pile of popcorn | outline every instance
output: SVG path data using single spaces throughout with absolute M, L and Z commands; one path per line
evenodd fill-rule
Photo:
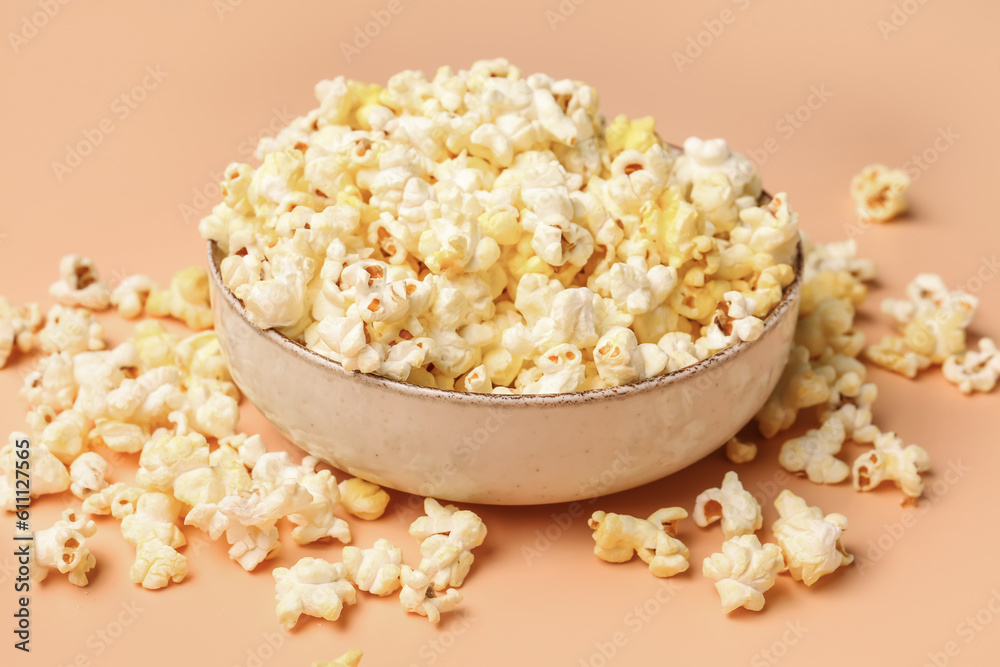
M 760 177 L 748 159 L 730 151 L 724 140 L 687 139 L 683 153 L 663 143 L 650 119 L 604 121 L 595 89 L 583 83 L 523 73 L 503 59 L 475 62 L 469 70 L 440 69 L 432 80 L 413 70 L 393 75 L 384 88 L 339 78 L 315 86 L 319 106 L 258 146 L 259 166 L 231 163 L 222 182 L 223 201 L 200 224 L 201 235 L 219 244 L 223 282 L 245 306 L 249 319 L 262 328 L 272 328 L 352 370 L 441 389 L 500 394 L 562 393 L 623 385 L 683 368 L 733 344 L 760 337 L 764 320 L 793 278 L 798 242 L 797 219 L 783 193 L 762 202 Z

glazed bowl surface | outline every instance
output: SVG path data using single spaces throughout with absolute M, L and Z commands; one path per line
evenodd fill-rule
M 766 317 L 763 335 L 755 341 L 739 343 L 687 368 L 624 386 L 566 394 L 532 395 L 486 395 L 427 388 L 378 376 L 346 371 L 341 365 L 272 330 L 262 330 L 248 320 L 244 306 L 223 283 L 219 267 L 223 254 L 212 241 L 207 246 L 215 327 L 235 381 L 248 400 L 291 441 L 309 453 L 346 472 L 396 490 L 453 501 L 505 505 L 538 504 L 573 501 L 626 490 L 675 473 L 715 450 L 741 429 L 761 407 L 782 373 L 794 337 L 801 284 L 801 246 L 796 261 L 795 278 L 774 310 Z

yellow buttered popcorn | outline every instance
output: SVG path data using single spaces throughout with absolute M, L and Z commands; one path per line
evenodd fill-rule
M 286 629 L 294 628 L 302 614 L 313 616 L 333 621 L 338 620 L 344 607 L 355 604 L 357 599 L 356 588 L 345 578 L 346 572 L 342 563 L 330 563 L 318 558 L 302 558 L 290 568 L 276 568 L 272 573 L 276 583 L 275 588 L 277 605 L 276 609 L 279 622 Z
M 754 533 L 729 538 L 722 546 L 722 550 L 703 560 L 703 575 L 714 580 L 724 611 L 728 613 L 740 607 L 753 611 L 760 611 L 765 605 L 764 593 L 774 586 L 776 575 L 786 568 L 780 546 L 768 543 L 762 544 Z
M 211 328 L 213 319 L 209 299 L 208 275 L 204 268 L 197 267 L 180 270 L 172 279 L 170 286 L 165 290 L 151 288 L 145 303 L 146 314 L 158 317 L 170 316 L 184 322 L 187 326 L 196 331 Z
M 682 507 L 662 508 L 646 519 L 640 519 L 632 516 L 596 511 L 589 519 L 588 524 L 595 532 L 593 536 L 595 542 L 594 553 L 603 560 L 614 563 L 628 562 L 636 554 L 649 565 L 650 572 L 656 577 L 669 577 L 688 570 L 689 549 L 676 537 L 678 523 L 689 515 Z
M 904 171 L 889 168 L 881 164 L 872 164 L 865 167 L 852 181 L 850 190 L 855 203 L 858 217 L 864 220 L 885 222 L 905 212 L 907 205 L 905 194 L 910 184 L 910 179 Z
M 220 245 L 222 277 L 258 326 L 274 329 L 352 370 L 443 389 L 485 393 L 563 393 L 621 385 L 670 371 L 680 362 L 655 344 L 670 333 L 689 334 L 697 346 L 727 293 L 737 291 L 751 308 L 735 339 L 727 334 L 701 345 L 699 359 L 739 340 L 752 340 L 793 279 L 798 223 L 783 194 L 761 202 L 760 178 L 750 162 L 721 140 L 688 139 L 683 153 L 661 141 L 652 118 L 604 120 L 594 89 L 580 82 L 526 74 L 503 59 L 476 62 L 467 70 L 440 69 L 431 80 L 415 70 L 397 74 L 383 87 L 339 78 L 316 85 L 318 106 L 257 147 L 258 167 L 234 162 L 224 173 L 222 202 L 199 224 L 200 234 Z M 612 335 L 616 351 L 630 346 L 617 328 L 630 329 L 639 347 L 626 365 L 598 354 Z M 147 312 L 162 312 L 155 289 L 146 305 Z
M 773 524 L 772 530 L 784 556 L 788 571 L 794 579 L 810 586 L 821 577 L 831 573 L 840 567 L 852 564 L 854 555 L 848 554 L 841 541 L 841 536 L 847 528 L 847 517 L 835 513 L 824 516 L 819 508 L 808 506 L 804 500 L 786 489 L 775 499 L 774 504 L 781 517 Z

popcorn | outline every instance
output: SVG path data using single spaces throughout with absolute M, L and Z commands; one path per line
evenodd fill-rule
M 872 424 L 872 406 L 877 396 L 877 388 L 875 384 L 869 383 L 860 386 L 856 396 L 844 401 L 838 406 L 829 405 L 820 407 L 819 419 L 824 422 L 835 419 L 840 421 L 844 428 L 845 439 L 850 439 L 860 443 L 866 443 L 873 442 L 880 432 L 878 428 Z
M 89 421 L 82 413 L 69 409 L 58 414 L 51 423 L 46 426 L 42 432 L 40 439 L 40 444 L 50 451 L 64 464 L 70 464 L 85 450 L 88 441 Z
M 165 587 L 171 581 L 178 583 L 186 577 L 188 572 L 188 564 L 187 559 L 184 555 L 177 552 L 175 548 L 165 543 L 158 538 L 150 535 L 138 543 L 136 559 L 130 570 L 130 578 L 133 583 L 139 584 L 144 588 L 153 590 Z
M 134 319 L 139 317 L 143 314 L 150 294 L 154 291 L 159 291 L 158 287 L 148 275 L 134 274 L 126 277 L 115 287 L 110 296 L 110 304 L 116 308 L 119 315 L 128 319 Z
M 307 544 L 327 538 L 334 538 L 343 543 L 350 543 L 351 533 L 347 522 L 332 514 L 340 499 L 340 494 L 337 481 L 329 470 L 316 472 L 307 472 L 298 483 L 312 495 L 312 502 L 303 510 L 288 516 L 289 521 L 297 526 L 291 535 L 297 544 Z
M 180 503 L 164 493 L 148 492 L 141 495 L 136 502 L 134 512 L 123 516 L 121 520 L 121 532 L 126 542 L 137 547 L 151 536 L 176 549 L 186 544 L 186 538 L 175 523 L 180 513 Z
M 707 349 L 712 351 L 719 350 L 742 341 L 752 341 L 758 339 L 763 332 L 764 326 L 763 321 L 753 315 L 756 301 L 752 298 L 747 299 L 739 291 L 731 291 L 724 294 L 724 300 L 718 304 L 716 312 L 705 336 L 705 345 Z
M 704 560 L 703 567 L 703 575 L 716 581 L 715 586 L 719 593 L 724 611 L 728 613 L 740 607 L 753 611 L 758 611 L 763 608 L 765 602 L 763 594 L 774 585 L 776 573 L 786 569 L 781 550 L 777 545 L 768 543 L 762 545 L 755 534 L 746 534 L 731 538 L 724 542 L 721 551 Z
M 66 352 L 75 353 L 90 350 L 100 350 L 105 347 L 103 326 L 99 323 L 90 311 L 82 308 L 66 307 L 54 304 L 47 313 L 45 325 L 38 334 L 38 341 L 42 350 L 47 353 Z
M 33 406 L 47 406 L 58 412 L 72 407 L 77 395 L 78 386 L 74 377 L 74 358 L 69 352 L 55 353 L 40 360 L 36 369 L 25 377 L 24 384 L 17 395 Z
M 781 549 L 789 572 L 796 581 L 802 581 L 808 586 L 814 584 L 819 578 L 853 562 L 854 556 L 847 553 L 841 541 L 841 536 L 847 528 L 847 518 L 840 514 L 829 514 L 824 517 L 819 507 L 809 507 L 804 500 L 786 489 L 773 501 L 780 517 L 773 525 L 772 531 Z
M 27 434 L 13 431 L 10 436 L 9 443 L 0 450 L 0 508 L 9 511 L 14 511 L 16 507 L 28 504 L 23 485 L 25 466 L 23 462 L 27 461 L 27 470 L 30 470 L 30 497 L 63 492 L 70 487 L 71 479 L 66 467 L 43 445 L 34 444 L 29 447 L 27 460 L 18 454 L 26 449 L 16 445 L 28 440 Z M 23 483 L 18 484 L 19 477 Z M 18 475 L 19 469 L 23 473 Z
M 598 511 L 593 513 L 587 524 L 595 531 L 593 536 L 596 544 L 594 550 L 595 555 L 608 562 L 618 563 L 630 561 L 634 553 L 649 565 L 650 572 L 656 577 L 669 577 L 688 570 L 689 549 L 676 538 L 677 526 L 682 519 L 687 517 L 687 512 L 678 507 L 660 509 L 645 520 L 629 516 Z
M 856 239 L 820 244 L 813 243 L 803 232 L 802 234 L 805 257 L 803 264 L 803 276 L 806 282 L 834 280 L 838 285 L 844 285 L 843 274 L 848 274 L 855 282 L 867 282 L 873 280 L 876 274 L 876 267 L 873 259 L 857 258 L 857 243 Z M 845 298 L 842 294 L 835 298 Z
M 878 434 L 874 441 L 874 449 L 858 457 L 853 464 L 853 477 L 854 487 L 860 491 L 869 491 L 886 480 L 893 481 L 908 498 L 914 499 L 921 496 L 923 489 L 923 482 L 919 474 L 926 471 L 930 468 L 930 460 L 926 451 L 918 445 L 905 445 L 895 433 L 887 432 Z
M 4 367 L 11 356 L 15 348 L 23 354 L 30 352 L 36 345 L 36 335 L 43 326 L 43 318 L 37 304 L 32 303 L 16 309 L 5 297 L 0 296 L 0 370 Z
M 146 443 L 150 440 L 150 435 L 139 425 L 112 419 L 98 419 L 88 436 L 90 445 L 101 444 L 114 451 L 126 453 L 136 453 L 141 452 Z
M 974 391 L 991 392 L 1000 378 L 1000 352 L 991 338 L 982 338 L 979 342 L 979 351 L 972 350 L 950 356 L 945 360 L 942 368 L 943 374 L 948 381 L 956 385 L 964 394 L 969 394 Z
M 108 465 L 104 458 L 94 452 L 84 452 L 75 459 L 70 466 L 71 491 L 77 497 L 82 499 L 105 488 L 109 485 L 105 480 L 105 474 L 107 473 Z
M 290 568 L 275 568 L 272 573 L 275 583 L 277 616 L 282 627 L 289 630 L 296 625 L 301 615 L 305 614 L 332 621 L 338 620 L 344 607 L 355 604 L 357 597 L 356 590 L 345 577 L 345 566 L 340 563 L 333 564 L 318 558 L 302 558 Z
M 577 82 L 521 73 L 504 61 L 484 61 L 457 72 L 443 67 L 432 80 L 410 70 L 392 77 L 385 88 L 338 79 L 316 86 L 318 107 L 257 147 L 262 165 L 230 164 L 221 185 L 223 200 L 199 225 L 200 234 L 220 245 L 222 281 L 244 305 L 253 324 L 274 329 L 347 369 L 435 388 L 483 393 L 563 393 L 626 384 L 674 370 L 686 362 L 656 344 L 667 334 L 691 334 L 700 359 L 737 341 L 755 339 L 793 277 L 798 223 L 783 194 L 759 207 L 760 178 L 750 163 L 721 140 L 688 139 L 684 156 L 663 144 L 651 119 L 618 118 L 607 127 L 593 88 Z M 726 293 L 737 333 L 705 332 Z M 609 359 L 597 353 L 609 341 L 619 354 Z M 635 345 L 614 327 L 632 330 Z
M 50 286 L 49 293 L 60 305 L 70 307 L 81 307 L 97 311 L 103 310 L 109 307 L 111 299 L 111 290 L 107 285 L 99 280 L 99 275 L 95 265 L 90 259 L 77 255 L 66 255 L 61 260 L 59 266 L 60 279 Z
M 62 512 L 62 518 L 51 527 L 34 533 L 33 561 L 31 565 L 31 580 L 38 582 L 42 581 L 47 577 L 49 570 L 53 568 L 62 574 L 68 574 L 69 582 L 76 586 L 85 586 L 89 583 L 87 573 L 95 567 L 96 559 L 86 545 L 87 539 L 93 536 L 96 531 L 95 521 L 79 518 L 71 508 Z
M 143 448 L 139 461 L 140 467 L 136 474 L 136 484 L 151 491 L 174 492 L 179 480 L 184 474 L 209 466 L 209 445 L 204 436 L 194 433 L 175 435 L 164 433 L 155 438 Z
M 88 496 L 82 503 L 82 512 L 89 514 L 106 515 L 110 514 L 115 518 L 121 520 L 135 512 L 137 501 L 146 491 L 138 487 L 134 487 L 123 483 L 114 483 Z
M 756 457 L 758 449 L 756 444 L 742 440 L 736 436 L 727 441 L 725 447 L 725 453 L 727 458 L 731 463 L 738 464 L 747 463 L 753 461 Z
M 269 492 L 257 485 L 249 491 L 225 497 L 217 503 L 202 503 L 194 506 L 185 518 L 185 525 L 192 525 L 208 533 L 211 539 L 216 540 L 224 534 L 230 546 L 229 555 L 247 571 L 251 571 L 264 560 L 275 555 L 280 547 L 278 531 L 275 525 L 280 518 L 300 512 L 308 507 L 313 499 L 312 494 L 291 479 Z
M 835 457 L 839 453 L 846 437 L 844 424 L 839 418 L 832 418 L 822 424 L 821 429 L 812 429 L 804 436 L 786 441 L 783 445 L 779 457 L 779 462 L 783 468 L 791 472 L 804 472 L 811 482 L 826 484 L 836 484 L 850 476 L 850 469 L 846 463 Z
M 339 483 L 340 499 L 340 504 L 351 514 L 365 520 L 372 521 L 382 517 L 390 500 L 389 494 L 377 485 L 358 478 L 350 478 Z
M 879 343 L 869 346 L 865 351 L 867 358 L 877 364 L 911 379 L 916 377 L 918 372 L 929 367 L 932 361 L 927 357 L 916 353 L 907 348 L 904 340 L 896 336 L 886 335 Z
M 829 380 L 818 373 L 809 362 L 810 354 L 808 348 L 797 345 L 792 348 L 788 362 L 774 390 L 756 416 L 762 434 L 766 437 L 770 437 L 792 425 L 801 409 L 821 404 L 828 400 L 830 393 Z
M 424 504 L 426 516 L 415 519 L 408 531 L 420 541 L 420 549 L 423 557 L 418 570 L 429 577 L 434 590 L 439 591 L 449 587 L 458 587 L 463 583 L 470 570 L 474 557 L 471 551 L 482 544 L 488 532 L 481 519 L 470 510 L 459 510 L 452 505 L 442 506 L 433 498 L 426 498 Z
M 378 539 L 372 548 L 362 549 L 351 546 L 344 547 L 342 554 L 346 579 L 357 586 L 359 590 L 382 596 L 393 594 L 401 585 L 399 580 L 402 560 L 401 550 L 385 539 Z
M 209 298 L 208 274 L 202 267 L 191 267 L 182 270 L 173 276 L 170 286 L 166 291 L 155 288 L 150 290 L 145 306 L 146 312 L 149 316 L 160 317 L 170 316 L 182 321 L 191 329 L 198 331 L 211 328 L 213 320 Z
M 762 527 L 762 518 L 760 505 L 750 493 L 744 490 L 735 471 L 726 472 L 721 488 L 714 488 L 704 491 L 696 498 L 693 516 L 696 526 L 705 527 L 721 519 L 723 532 L 727 539 L 753 533 Z
M 850 357 L 856 357 L 864 347 L 865 339 L 864 335 L 853 327 L 855 314 L 854 308 L 848 300 L 830 298 L 819 302 L 810 314 L 799 319 L 795 335 L 796 344 L 806 347 L 813 358 L 819 356 L 828 348 L 838 354 Z
M 399 596 L 401 604 L 406 611 L 424 616 L 432 623 L 439 623 L 441 614 L 453 610 L 463 599 L 462 594 L 454 588 L 450 588 L 442 595 L 437 595 L 428 575 L 418 570 L 414 570 L 406 565 L 402 565 L 400 575 L 402 588 Z
M 893 170 L 881 164 L 872 164 L 867 166 L 853 178 L 851 185 L 851 194 L 855 202 L 859 219 L 881 222 L 888 221 L 905 211 L 907 207 L 905 193 L 910 184 L 910 178 L 901 170 Z

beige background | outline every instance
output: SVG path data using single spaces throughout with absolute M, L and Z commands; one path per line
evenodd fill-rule
M 474 58 L 506 55 L 526 70 L 585 80 L 598 88 L 606 114 L 655 115 L 664 138 L 722 136 L 757 159 L 769 190 L 788 192 L 806 230 L 823 241 L 856 234 L 864 254 L 879 261 L 879 281 L 862 311 L 861 326 L 872 337 L 889 329 L 876 304 L 922 271 L 938 271 L 949 284 L 974 290 L 983 303 L 974 334 L 1000 336 L 1000 236 L 996 216 L 1000 51 L 995 38 L 1000 8 L 993 2 L 808 1 L 616 2 L 609 0 L 487 3 L 399 0 L 401 9 L 364 48 L 346 58 L 342 48 L 387 1 L 267 3 L 260 0 L 173 3 L 9 0 L 0 6 L 3 176 L 0 180 L 0 292 L 15 300 L 42 300 L 62 254 L 74 251 L 92 256 L 112 282 L 139 271 L 165 282 L 175 269 L 204 261 L 195 223 L 216 198 L 215 174 L 233 159 L 249 159 L 255 138 L 313 106 L 312 84 L 339 74 L 378 83 L 402 68 L 466 67 Z M 777 442 L 767 443 L 755 463 L 739 468 L 747 486 L 765 498 L 765 526 L 776 518 L 771 502 L 779 483 L 850 519 L 847 547 L 864 563 L 807 588 L 782 576 L 762 613 L 722 615 L 712 584 L 700 575 L 700 562 L 721 543 L 720 531 L 681 526 L 695 567 L 672 580 L 656 581 L 640 562 L 614 566 L 594 559 L 585 520 L 560 517 L 567 507 L 479 508 L 491 531 L 466 584 L 464 608 L 437 627 L 401 611 L 396 600 L 364 597 L 337 622 L 305 621 L 291 635 L 276 634 L 269 567 L 249 575 L 189 529 L 191 576 L 181 585 L 150 593 L 127 582 L 131 554 L 112 520 L 102 520 L 92 547 L 100 562 L 90 587 L 78 590 L 56 575 L 32 591 L 32 655 L 12 651 L 12 515 L 0 516 L 0 662 L 36 665 L 306 665 L 356 646 L 366 650 L 364 665 L 462 665 L 795 664 L 988 665 L 1000 655 L 1000 582 L 994 512 L 998 504 L 998 394 L 965 398 L 934 371 L 913 382 L 872 369 L 881 389 L 876 421 L 928 449 L 934 460 L 928 495 L 915 510 L 903 508 L 894 487 L 861 496 L 846 485 L 821 488 L 777 472 Z M 912 214 L 895 224 L 864 230 L 854 223 L 847 187 L 852 174 L 873 160 L 912 168 Z M 698 491 L 718 484 L 728 465 L 720 452 L 680 474 L 631 492 L 584 503 L 583 507 L 647 515 L 663 505 L 691 506 Z M 351 522 L 358 545 L 391 536 L 412 562 L 417 550 L 404 529 L 417 512 L 411 497 L 396 493 L 388 515 L 376 523 Z M 34 361 L 28 358 L 0 373 L 0 422 L 6 431 L 22 427 L 24 411 L 15 391 Z M 338 559 L 339 546 L 288 548 L 270 566 L 288 565 L 306 554 Z M 49 526 L 68 499 L 48 497 L 32 507 L 34 527 Z M 242 427 L 261 430 L 274 447 L 284 442 L 247 406 Z M 118 479 L 129 479 L 135 464 L 123 457 L 114 461 Z M 129 334 L 127 325 L 105 316 L 115 341 Z M 86 156 L 57 168 L 80 141 Z

